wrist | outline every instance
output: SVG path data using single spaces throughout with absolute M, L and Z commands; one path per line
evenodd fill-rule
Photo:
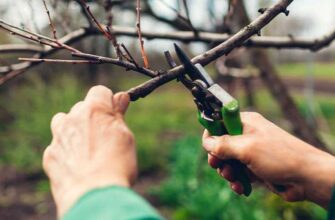
M 130 187 L 130 183 L 127 179 L 121 178 L 99 178 L 93 177 L 95 178 L 89 178 L 83 181 L 79 181 L 76 183 L 70 184 L 65 187 L 59 188 L 52 188 L 52 192 L 53 192 L 57 209 L 57 213 L 58 217 L 62 217 L 80 198 L 82 196 L 86 193 L 90 191 L 95 189 L 100 188 L 111 186 Z
M 332 196 L 332 192 L 335 185 L 335 157 L 325 152 L 316 149 L 312 149 L 316 151 L 310 153 L 307 159 L 306 164 L 302 164 L 305 170 L 304 181 L 304 188 L 306 199 L 315 203 L 327 209 Z

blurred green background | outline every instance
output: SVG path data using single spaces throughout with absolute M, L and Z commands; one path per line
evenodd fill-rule
M 174 82 L 163 87 L 148 97 L 132 103 L 126 116 L 126 121 L 136 137 L 138 149 L 140 172 L 139 182 L 134 188 L 148 199 L 167 217 L 175 220 L 192 219 L 283 219 L 289 220 L 308 219 L 325 219 L 326 212 L 315 205 L 308 203 L 301 203 L 291 204 L 284 202 L 276 196 L 258 187 L 249 198 L 236 196 L 230 189 L 226 182 L 219 178 L 215 171 L 207 167 L 206 156 L 202 150 L 200 138 L 203 130 L 197 122 L 196 117 L 196 109 L 191 96 L 179 83 Z M 6 113 L 8 122 L 1 124 L 1 134 L 0 138 L 1 154 L 0 161 L 2 167 L 14 167 L 17 172 L 33 176 L 41 172 L 41 156 L 44 148 L 50 143 L 51 137 L 49 125 L 53 115 L 59 111 L 67 112 L 73 104 L 83 99 L 90 85 L 77 74 L 57 73 L 57 77 L 47 82 L 40 75 L 30 74 L 24 82 L 1 98 L 0 103 L 2 111 Z M 297 91 L 293 93 L 302 113 L 307 117 L 312 117 L 323 123 L 320 132 L 328 143 L 334 143 L 335 119 L 335 97 L 331 94 L 320 94 L 316 93 L 313 99 L 314 110 L 311 111 L 308 98 L 301 92 Z M 32 187 L 23 192 L 28 195 L 28 199 L 19 201 L 29 205 L 38 205 L 37 212 L 44 216 L 50 214 L 50 203 L 45 201 L 49 193 L 48 183 L 43 177 L 36 179 Z M 256 104 L 254 109 L 260 112 L 268 118 L 285 128 L 287 124 L 276 104 L 264 88 L 260 86 L 255 93 Z M 143 78 L 131 73 L 123 73 L 116 81 L 112 77 L 107 84 L 114 92 L 124 90 L 144 80 Z M 299 78 L 302 82 L 306 77 L 306 63 L 282 64 L 278 68 L 286 80 L 292 77 Z M 335 80 L 335 76 L 328 73 L 334 70 L 331 63 L 317 63 L 315 71 L 320 67 L 320 79 Z M 12 200 L 11 195 L 5 195 L 0 201 L 1 206 L 11 205 Z M 242 110 L 247 109 L 243 92 L 237 91 L 236 95 L 242 104 Z M 315 75 L 315 83 L 319 80 L 319 75 Z M 129 81 L 130 76 L 133 80 Z
M 299 220 L 320 220 L 326 218 L 326 211 L 316 205 L 306 202 L 288 203 L 257 185 L 249 198 L 237 196 L 230 189 L 228 184 L 217 175 L 215 170 L 208 168 L 206 155 L 201 147 L 201 136 L 204 129 L 197 123 L 196 110 L 192 96 L 180 83 L 174 81 L 162 87 L 146 98 L 137 101 L 131 104 L 126 116 L 126 121 L 135 135 L 138 151 L 140 175 L 134 189 L 142 195 L 168 219 L 179 220 L 193 219 L 198 220 L 266 220 L 270 219 Z M 42 152 L 51 141 L 50 122 L 53 115 L 58 112 L 68 112 L 72 105 L 83 99 L 91 86 L 98 84 L 106 85 L 115 92 L 128 90 L 148 79 L 111 65 L 95 66 L 91 65 L 42 64 L 36 68 L 30 70 L 20 77 L 0 87 L 0 219 L 56 219 L 55 208 L 50 195 L 49 183 L 41 168 Z M 316 129 L 329 148 L 334 152 L 335 142 L 335 51 L 333 46 L 316 54 L 307 51 L 291 50 L 269 50 L 268 53 L 306 120 Z M 234 85 L 233 94 L 241 103 L 243 111 L 257 111 L 289 132 L 291 127 L 277 104 L 259 78 L 253 80 L 253 94 L 254 103 L 251 107 L 241 81 L 236 79 L 223 80 L 223 86 Z M 297 3 L 292 10 L 290 17 L 281 17 L 263 31 L 269 35 L 284 35 L 291 33 L 304 36 L 318 35 L 324 30 L 312 29 L 309 13 L 300 10 Z M 149 59 L 153 69 L 166 69 L 167 65 L 162 53 L 166 49 L 172 48 L 171 42 L 153 40 L 144 42 L 149 54 Z M 86 52 L 110 56 L 114 56 L 112 46 L 101 37 L 90 37 L 73 46 Z M 72 26 L 77 28 L 83 25 L 86 20 L 78 15 L 80 11 L 75 5 L 60 4 L 58 10 L 69 16 Z M 6 0 L 0 2 L 0 16 L 12 22 L 17 22 L 16 7 L 12 1 Z M 118 40 L 124 42 L 137 60 L 141 58 L 136 39 L 122 38 Z M 258 6 L 266 5 L 275 1 L 261 0 L 259 1 L 246 1 L 251 17 L 256 17 Z M 115 22 L 119 25 L 135 25 L 135 18 L 131 12 L 122 17 L 120 11 L 116 11 L 118 18 Z M 200 43 L 183 45 L 189 53 L 195 55 L 206 50 L 209 46 Z M 170 31 L 166 26 L 146 18 L 143 23 L 144 28 L 151 31 L 153 26 Z M 210 27 L 204 15 L 200 20 L 195 4 L 193 12 L 196 26 Z M 0 66 L 5 66 L 7 62 L 17 62 L 17 55 L 0 54 Z M 23 43 L 15 38 L 1 33 L 0 44 Z M 206 68 L 214 78 L 218 77 L 213 64 Z M 48 24 L 37 22 L 42 31 L 49 34 Z M 219 19 L 226 11 L 223 7 L 217 11 Z M 53 57 L 58 58 L 67 57 L 62 53 L 58 53 Z M 93 8 L 94 12 L 98 13 L 103 9 Z M 199 7 L 206 1 L 197 1 Z M 253 71 L 247 64 L 246 71 Z M 156 6 L 164 14 L 166 10 Z M 171 19 L 171 10 L 166 17 Z M 34 1 L 33 6 L 40 4 Z M 301 15 L 309 15 L 307 19 Z M 323 25 L 313 25 L 319 28 Z

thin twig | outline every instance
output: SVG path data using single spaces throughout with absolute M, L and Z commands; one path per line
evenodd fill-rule
M 294 37 L 254 37 L 250 38 L 242 44 L 242 46 L 256 48 L 287 48 L 306 49 L 314 51 L 318 51 L 330 45 L 335 39 L 335 30 L 324 36 L 314 39 Z M 232 36 L 226 34 L 222 34 L 199 32 L 199 38 L 194 38 L 193 32 L 172 32 L 166 33 L 142 32 L 143 36 L 149 39 L 158 39 L 177 40 L 185 42 L 205 42 L 209 43 L 212 42 L 221 43 L 226 41 L 232 37 Z M 34 49 L 30 45 L 27 51 L 27 45 L 13 45 L 6 45 L 0 46 L 0 54 L 2 53 L 32 52 L 36 52 L 36 57 L 49 56 L 59 50 L 59 47 L 54 48 L 44 47 Z M 74 31 L 63 37 L 58 41 L 64 44 L 69 45 L 79 41 L 89 36 L 94 35 L 101 34 L 100 30 L 83 28 Z M 14 64 L 9 67 L 0 67 L 0 74 L 8 73 L 12 70 L 16 70 L 13 73 L 6 75 L 6 79 L 0 80 L 0 85 L 5 82 L 18 76 L 31 67 L 32 63 L 22 62 L 24 63 Z M 117 27 L 113 27 L 115 35 L 120 35 L 133 37 L 137 37 L 137 31 L 134 29 L 122 27 Z M 0 28 L 1 26 L 1 20 L 0 22 Z M 6 32 L 12 32 L 10 30 Z
M 40 44 L 45 45 L 52 47 L 59 47 L 58 45 L 54 44 L 52 43 L 54 42 L 43 41 L 45 40 L 38 37 L 31 35 L 26 35 L 26 34 L 11 30 L 11 29 L 1 25 L 0 23 L 0 29 L 2 29 L 14 36 L 15 35 L 28 40 L 33 41 Z
M 44 39 L 51 42 L 55 42 L 55 40 L 46 36 L 36 33 L 20 27 L 18 27 L 14 25 L 8 23 L 1 19 L 0 20 L 0 27 L 4 27 L 5 26 L 15 31 L 12 32 L 19 31 L 20 31 L 26 34 L 36 36 L 37 38 Z
M 145 68 L 149 68 L 149 63 L 147 55 L 144 48 L 144 42 L 142 37 L 141 26 L 141 0 L 137 0 L 136 8 L 137 14 L 137 19 L 136 24 L 138 35 L 139 40 L 140 44 L 141 52 Z
M 40 44 L 49 46 L 55 48 L 68 50 L 72 52 L 80 52 L 80 51 L 63 43 L 59 41 L 30 31 L 17 27 L 6 22 L 2 20 L 0 20 L 0 29 L 2 29 L 8 32 L 13 35 L 16 35 L 28 40 L 36 42 Z
M 111 36 L 110 35 L 98 21 L 93 14 L 90 9 L 90 7 L 86 2 L 86 0 L 80 0 L 80 2 L 86 10 L 86 12 L 92 20 L 96 25 L 98 28 L 104 35 L 108 40 L 111 40 Z
M 115 50 L 115 52 L 118 58 L 121 59 L 122 57 L 122 53 L 120 49 L 120 46 L 114 33 L 113 28 L 113 14 L 112 10 L 113 8 L 112 6 L 114 5 L 107 5 L 105 8 L 105 10 L 107 14 L 107 24 L 106 28 L 108 33 L 110 37 L 110 39 L 112 43 Z
M 221 42 L 226 41 L 222 45 L 195 58 L 193 61 L 205 64 L 215 59 L 215 57 L 227 52 L 232 49 L 238 46 L 259 47 L 290 48 L 299 48 L 317 50 L 329 45 L 335 38 L 335 31 L 334 31 L 322 38 L 316 40 L 300 38 L 278 37 L 258 37 L 248 38 L 254 33 L 263 27 L 282 11 L 293 1 L 281 0 L 273 10 L 273 7 L 262 15 L 246 28 L 242 30 L 243 34 L 239 33 L 233 36 L 199 32 L 199 39 L 195 39 L 192 32 L 153 33 L 143 32 L 143 37 L 147 37 L 149 39 L 159 38 L 166 39 L 170 38 L 187 42 L 194 41 L 199 41 L 208 42 L 212 41 Z M 176 70 L 170 71 L 166 74 L 134 89 L 135 93 L 134 97 L 146 96 L 144 95 L 150 92 L 159 86 L 175 78 L 183 72 L 180 68 Z M 0 73 L 10 73 L 0 79 L 0 85 L 5 82 L 16 77 L 28 69 L 38 64 L 39 63 L 24 62 L 7 67 L 0 67 Z M 61 43 L 69 45 L 91 35 L 100 34 L 100 31 L 91 28 L 87 29 L 83 28 L 72 32 L 59 40 Z M 136 30 L 122 27 L 114 27 L 114 31 L 116 35 L 137 36 Z M 59 48 L 51 48 L 45 47 L 42 53 L 40 50 L 36 50 L 37 54 L 33 57 L 41 58 L 52 54 L 59 50 Z M 138 69 L 134 64 L 131 69 L 137 72 L 142 71 L 148 71 L 147 75 L 155 76 L 155 72 L 143 68 Z M 24 46 L 21 48 L 16 48 L 16 50 L 25 50 Z M 144 93 L 137 92 L 141 87 L 143 92 Z M 115 66 L 121 63 L 115 62 Z M 8 48 L 3 51 L 8 52 Z M 1 19 L 0 21 L 0 28 L 1 26 Z
M 121 46 L 129 57 L 132 63 L 138 68 L 139 68 L 139 66 L 135 60 L 132 56 L 131 54 L 123 43 L 122 42 Z
M 48 8 L 45 0 L 43 0 L 43 2 L 46 12 L 48 16 L 49 21 L 49 25 L 53 35 L 53 37 L 56 41 L 58 40 L 57 36 L 57 32 L 52 20 L 49 9 Z
M 110 58 L 96 55 L 84 53 L 73 53 L 72 56 L 82 58 L 86 60 L 94 60 L 98 61 L 102 63 L 108 63 L 120 66 L 125 68 L 128 70 L 132 70 L 139 73 L 143 74 L 150 77 L 155 77 L 158 75 L 155 71 L 147 69 L 148 68 L 138 67 L 135 64 L 117 59 Z
M 38 62 L 44 63 L 42 62 L 51 63 L 60 63 L 77 64 L 102 64 L 98 61 L 86 60 L 71 60 L 53 59 L 47 59 L 29 58 L 20 58 L 17 60 L 23 61 L 34 62 Z
M 243 43 L 242 47 L 259 48 L 291 49 L 305 49 L 315 51 L 317 51 L 327 46 L 335 40 L 335 30 L 334 30 L 325 35 L 317 38 L 292 37 L 290 36 L 270 36 L 252 37 Z M 161 32 L 157 32 L 149 31 L 151 32 L 142 31 L 142 37 L 151 40 L 156 39 L 178 41 L 188 43 L 192 42 L 217 43 L 221 43 L 229 39 L 232 35 L 207 32 L 199 32 L 199 36 L 195 38 L 192 31 Z M 93 29 L 78 29 L 67 35 L 63 39 L 67 38 L 70 42 L 77 41 L 89 36 L 100 34 L 100 31 Z M 114 34 L 118 36 L 138 37 L 136 29 L 125 27 L 113 26 Z M 20 45 L 13 44 L 13 53 L 22 51 L 25 52 L 29 46 L 31 52 L 41 52 L 41 47 L 37 46 L 27 45 L 24 44 Z M 11 53 L 11 44 L 7 45 L 0 45 L 0 53 Z

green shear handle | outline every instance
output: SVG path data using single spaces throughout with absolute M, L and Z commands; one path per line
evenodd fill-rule
M 243 132 L 243 128 L 240 116 L 239 107 L 237 100 L 232 100 L 232 101 L 223 106 L 221 110 L 223 121 L 209 121 L 203 118 L 199 112 L 198 115 L 198 119 L 201 124 L 208 130 L 210 134 L 216 136 L 220 136 L 225 134 L 234 135 L 241 135 Z M 252 187 L 246 170 L 246 166 L 239 161 L 231 159 L 224 162 L 229 165 L 233 168 L 236 180 L 243 184 L 243 193 L 245 196 L 249 196 L 252 190 Z

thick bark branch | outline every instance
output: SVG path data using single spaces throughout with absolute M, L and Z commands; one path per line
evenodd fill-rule
M 223 43 L 204 53 L 193 58 L 192 61 L 194 63 L 199 63 L 204 66 L 223 55 L 228 54 L 232 50 L 237 47 L 241 46 L 245 41 L 257 33 L 273 19 L 279 14 L 285 11 L 288 6 L 294 1 L 292 0 L 282 0 L 268 9 L 266 11 L 250 24 L 241 30 L 236 34 Z M 132 101 L 145 97 L 157 88 L 166 83 L 177 78 L 181 74 L 183 74 L 184 70 L 180 65 L 164 74 L 161 75 L 151 80 L 128 91 L 131 97 Z

